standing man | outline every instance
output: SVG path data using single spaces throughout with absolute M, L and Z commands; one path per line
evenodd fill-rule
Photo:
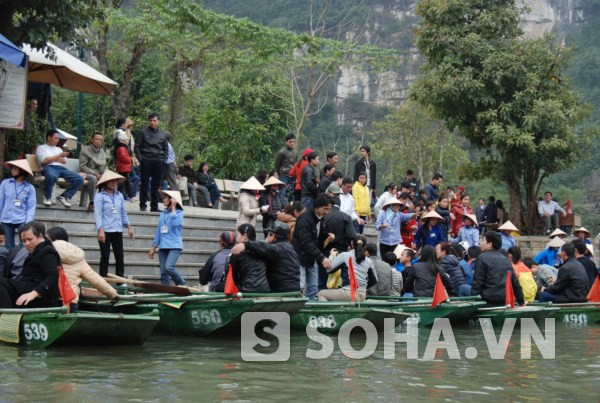
M 471 292 L 473 296 L 479 295 L 491 306 L 503 306 L 506 302 L 506 287 L 507 273 L 511 272 L 511 281 L 516 300 L 520 306 L 525 304 L 523 292 L 516 274 L 510 261 L 499 251 L 501 247 L 501 239 L 499 234 L 494 231 L 488 231 L 483 236 L 480 247 L 482 252 L 477 258 L 472 287 Z
M 371 150 L 370 147 L 365 145 L 360 147 L 361 159 L 355 164 L 354 175 L 354 182 L 358 181 L 360 172 L 366 174 L 366 186 L 369 188 L 370 200 L 374 201 L 376 198 L 376 166 L 375 161 L 371 160 L 370 157 Z
M 140 162 L 141 170 L 140 211 L 146 211 L 146 206 L 148 195 L 148 182 L 151 178 L 150 191 L 151 200 L 150 205 L 150 211 L 158 212 L 158 191 L 163 175 L 164 167 L 168 154 L 168 143 L 166 133 L 162 131 L 159 127 L 160 120 L 158 114 L 154 113 L 149 115 L 149 126 L 140 130 L 137 135 L 134 149 L 136 157 Z
M 408 183 L 412 189 L 416 192 L 418 192 L 420 188 L 420 180 L 415 176 L 413 171 L 409 169 L 409 170 L 406 171 L 406 175 L 404 179 L 403 178 L 403 183 Z
M 320 178 L 320 182 L 318 187 L 319 193 L 325 193 L 330 184 L 333 182 L 333 175 L 336 171 L 336 169 L 334 165 L 327 163 L 323 169 L 323 174 L 321 174 Z
M 287 186 L 291 181 L 290 171 L 297 160 L 297 152 L 295 148 L 296 141 L 296 137 L 293 133 L 289 133 L 286 137 L 286 145 L 277 152 L 275 162 L 275 171 L 278 175 L 278 179 L 286 185 L 279 190 L 285 197 Z
M 437 173 L 433 175 L 433 176 L 430 182 L 426 187 L 427 193 L 427 197 L 426 202 L 432 201 L 437 202 L 439 198 L 439 189 L 443 181 L 443 177 L 441 173 Z
M 326 156 L 327 160 L 326 164 L 330 164 L 337 169 L 337 164 L 339 160 L 339 155 L 335 152 L 328 152 Z M 325 174 L 325 167 L 321 169 L 320 174 L 320 179 L 321 177 L 322 179 Z
M 558 213 L 561 213 L 563 217 L 566 217 L 567 213 L 557 202 L 552 199 L 552 193 L 548 190 L 544 195 L 544 199 L 538 203 L 538 212 L 542 221 L 543 221 L 546 227 L 546 235 L 550 234 L 554 229 L 559 228 L 559 218 Z
M 323 226 L 322 219 L 332 210 L 332 200 L 327 194 L 321 194 L 315 199 L 314 208 L 307 208 L 305 212 L 299 216 L 295 228 L 292 242 L 295 250 L 298 255 L 300 266 L 301 289 L 305 289 L 305 295 L 310 300 L 317 300 L 318 276 L 318 264 L 327 269 L 332 269 L 331 261 L 323 254 L 319 248 L 320 243 L 319 240 L 324 238 L 325 232 Z
M 87 212 L 94 212 L 94 201 L 96 185 L 98 181 L 107 168 L 107 158 L 106 153 L 102 146 L 103 146 L 104 137 L 99 131 L 92 134 L 91 144 L 82 148 L 79 157 L 79 162 L 80 170 L 86 175 L 85 178 L 88 182 L 88 186 L 89 204 L 87 208 Z
M 45 177 L 43 203 L 46 206 L 52 206 L 51 200 L 54 186 L 59 177 L 63 178 L 70 184 L 66 191 L 61 195 L 56 197 L 56 200 L 60 202 L 66 207 L 72 207 L 71 199 L 83 184 L 84 180 L 80 175 L 67 169 L 65 165 L 67 161 L 68 152 L 64 152 L 61 148 L 57 147 L 59 140 L 59 136 L 57 130 L 51 129 L 46 134 L 46 143 L 37 147 L 36 151 L 36 155 L 39 164 L 42 168 L 42 173 Z
M 351 193 L 353 185 L 353 181 L 350 177 L 345 177 L 342 181 L 341 194 L 339 195 L 340 199 L 340 211 L 341 211 L 349 216 L 355 224 L 355 229 L 357 224 L 359 226 L 365 224 L 365 221 L 359 217 L 355 210 L 354 199 Z
M 318 193 L 318 187 L 320 182 L 318 175 L 319 155 L 315 152 L 310 152 L 307 157 L 308 165 L 303 170 L 301 176 L 301 200 L 305 207 L 305 208 L 310 209 L 313 207 L 314 201 Z

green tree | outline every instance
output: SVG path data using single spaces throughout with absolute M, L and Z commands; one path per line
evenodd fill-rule
M 419 2 L 417 8 L 420 21 L 415 40 L 420 51 L 428 58 L 411 92 L 412 97 L 425 105 L 431 106 L 450 127 L 456 127 L 461 135 L 467 138 L 475 148 L 485 150 L 482 158 L 470 173 L 482 176 L 493 176 L 506 183 L 510 199 L 511 220 L 521 226 L 522 193 L 524 193 L 529 214 L 527 222 L 531 225 L 536 213 L 533 203 L 545 178 L 575 162 L 582 148 L 590 138 L 588 131 L 576 129 L 584 118 L 585 110 L 576 94 L 570 90 L 563 74 L 568 65 L 568 49 L 549 38 L 523 40 L 518 24 L 522 10 L 516 6 L 513 0 L 430 0 Z
M 103 0 L 6 0 L 1 3 L 2 11 L 0 15 L 0 33 L 5 36 L 19 46 L 24 43 L 28 43 L 37 48 L 46 48 L 46 42 L 58 39 L 69 41 L 78 38 L 78 29 L 87 27 L 99 14 L 102 8 Z

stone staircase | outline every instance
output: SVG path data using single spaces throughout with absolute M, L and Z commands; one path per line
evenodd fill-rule
M 184 247 L 176 268 L 189 283 L 196 284 L 198 280 L 198 270 L 202 268 L 210 255 L 219 249 L 218 235 L 223 231 L 228 230 L 235 231 L 235 222 L 237 218 L 238 212 L 190 207 L 185 207 L 185 223 L 183 232 L 184 240 Z M 128 205 L 128 215 L 135 234 L 135 239 L 124 238 L 125 264 L 125 274 L 133 276 L 137 279 L 150 280 L 160 280 L 160 270 L 157 256 L 152 260 L 148 258 L 147 254 L 151 246 L 160 213 L 150 212 L 140 212 L 137 205 Z M 36 219 L 44 222 L 47 228 L 62 226 L 69 232 L 69 241 L 85 250 L 86 254 L 86 259 L 92 268 L 97 271 L 99 267 L 100 253 L 93 215 L 82 208 L 74 207 L 68 209 L 57 206 L 50 208 L 38 204 L 36 212 Z M 109 263 L 109 271 L 114 273 L 114 257 L 111 252 Z

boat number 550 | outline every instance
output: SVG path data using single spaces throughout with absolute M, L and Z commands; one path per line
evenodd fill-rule
M 39 340 L 46 341 L 48 338 L 48 330 L 44 324 L 30 323 L 25 323 L 23 326 L 24 335 L 27 340 Z
M 219 311 L 215 309 L 210 310 L 195 310 L 191 312 L 192 320 L 192 324 L 196 325 L 220 324 L 222 321 Z

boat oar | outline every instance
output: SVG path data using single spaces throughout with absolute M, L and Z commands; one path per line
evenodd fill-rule
M 182 287 L 167 285 L 160 284 L 135 280 L 126 279 L 122 277 L 115 275 L 109 272 L 105 279 L 107 282 L 116 283 L 124 283 L 133 285 L 137 287 L 142 288 L 149 290 L 179 295 L 186 296 L 192 295 L 190 291 L 187 287 Z
M 390 300 L 411 301 L 429 301 L 432 299 L 428 297 L 410 297 L 388 296 L 367 296 L 367 301 L 372 299 L 373 300 Z M 453 297 L 451 297 L 448 299 L 450 302 L 455 301 L 480 301 L 482 297 L 478 296 Z
M 119 300 L 135 301 L 143 303 L 146 302 L 173 302 L 177 301 L 184 302 L 193 302 L 206 301 L 223 300 L 234 299 L 237 297 L 234 295 L 229 295 L 221 294 L 209 296 L 205 295 L 192 295 L 180 297 L 170 296 L 172 297 L 166 297 L 154 296 L 151 294 L 142 295 L 120 295 Z
M 17 314 L 40 313 L 68 313 L 68 307 L 64 306 L 60 307 L 36 308 L 12 308 L 0 309 L 0 314 Z

